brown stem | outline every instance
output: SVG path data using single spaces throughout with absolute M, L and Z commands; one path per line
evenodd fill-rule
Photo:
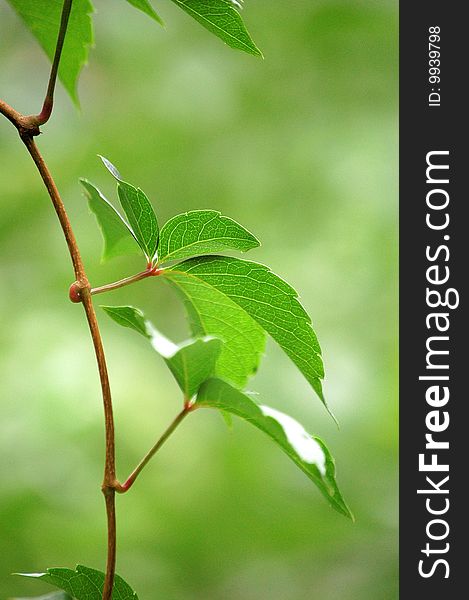
M 22 137 L 23 141 L 37 168 L 46 187 L 56 212 L 66 240 L 73 265 L 76 279 L 82 289 L 89 286 L 85 271 L 74 234 L 63 203 L 58 190 L 45 162 L 44 161 L 34 140 L 31 136 L 27 135 Z
M 0 114 L 4 115 L 17 129 L 21 137 L 25 135 L 36 136 L 40 134 L 39 128 L 36 123 L 32 122 L 31 118 L 22 114 L 17 111 L 4 101 L 0 99 Z
M 38 126 L 45 124 L 49 119 L 51 115 L 53 107 L 54 95 L 55 88 L 59 65 L 68 25 L 73 0 L 64 0 L 59 31 L 56 46 L 55 53 L 51 69 L 47 90 L 41 113 L 34 117 Z
M 7 117 L 17 128 L 21 136 L 26 135 L 36 136 L 40 134 L 39 127 L 48 121 L 52 113 L 54 98 L 54 94 L 58 71 L 72 6 L 73 0 L 64 0 L 61 16 L 61 21 L 59 29 L 55 52 L 50 74 L 46 93 L 41 112 L 37 115 L 24 115 L 18 112 L 5 102 L 0 99 L 0 113 Z
M 49 76 L 49 81 L 41 112 L 37 115 L 31 115 L 24 117 L 29 124 L 38 127 L 45 124 L 50 118 L 54 104 L 54 97 L 55 85 L 57 81 L 57 74 L 59 70 L 59 66 L 66 35 L 73 0 L 64 0 L 60 22 L 59 32 L 57 36 L 57 41 L 55 45 L 55 52 Z
M 17 128 L 21 138 L 33 160 L 39 172 L 53 204 L 66 240 L 72 261 L 81 299 L 87 318 L 95 351 L 101 385 L 105 419 L 105 432 L 106 444 L 104 477 L 102 487 L 106 502 L 108 526 L 108 559 L 103 594 L 103 600 L 111 600 L 115 572 L 116 546 L 115 491 L 116 486 L 115 465 L 115 438 L 112 400 L 105 356 L 95 311 L 92 303 L 90 286 L 72 227 L 58 190 L 50 172 L 34 140 L 34 132 L 28 124 L 25 128 L 23 117 L 4 102 L 0 100 L 0 113 L 5 115 Z
M 108 487 L 104 491 L 106 507 L 108 544 L 106 570 L 105 578 L 102 597 L 103 600 L 111 600 L 113 593 L 116 559 L 116 540 L 117 536 L 116 529 L 115 488 Z
M 64 206 L 54 181 L 45 163 L 33 138 L 28 135 L 22 138 L 45 184 L 61 225 L 68 246 L 78 284 L 80 288 L 80 295 L 88 322 L 95 351 L 101 385 L 105 417 L 105 433 L 106 441 L 104 477 L 102 488 L 105 497 L 108 522 L 108 555 L 106 575 L 103 594 L 103 600 L 110 600 L 113 586 L 115 570 L 116 548 L 115 490 L 115 438 L 112 400 L 104 350 L 95 311 L 92 303 L 89 283 L 73 231 Z
M 125 278 L 118 281 L 94 288 L 92 288 L 90 292 L 92 296 L 93 295 L 103 293 L 126 286 L 139 281 L 148 277 L 155 276 L 160 274 L 161 270 L 154 267 L 150 267 L 146 269 L 146 270 L 134 275 Z
M 33 138 L 40 134 L 39 126 L 47 122 L 52 112 L 54 93 L 58 70 L 73 0 L 64 0 L 54 59 L 52 65 L 46 94 L 41 113 L 37 115 L 24 116 L 0 99 L 0 112 L 16 127 L 21 138 L 33 160 L 40 174 L 51 199 L 64 234 L 72 261 L 76 279 L 76 284 L 86 315 L 95 351 L 101 385 L 105 419 L 105 463 L 102 490 L 105 498 L 107 517 L 108 544 L 106 574 L 103 589 L 103 600 L 111 600 L 114 583 L 116 555 L 116 529 L 115 496 L 116 481 L 115 470 L 115 437 L 112 400 L 105 356 L 98 323 L 92 301 L 89 283 L 72 227 L 54 180 Z
M 144 457 L 125 482 L 121 486 L 120 484 L 116 486 L 116 491 L 119 493 L 124 493 L 128 491 L 144 468 L 175 430 L 183 420 L 189 413 L 193 409 L 191 405 L 185 404 L 184 408 L 177 416 L 156 443 Z

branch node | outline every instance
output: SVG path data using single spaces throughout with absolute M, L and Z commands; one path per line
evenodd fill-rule
M 88 280 L 84 281 L 76 281 L 72 283 L 69 289 L 69 299 L 74 303 L 79 303 L 83 302 L 83 298 L 82 293 L 84 289 L 90 290 L 90 286 Z
M 23 141 L 27 138 L 32 138 L 41 134 L 39 126 L 40 124 L 37 119 L 33 114 L 28 116 L 21 116 L 18 121 L 16 125 L 20 136 Z

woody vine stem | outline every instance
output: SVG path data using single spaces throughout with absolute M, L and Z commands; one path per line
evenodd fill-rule
M 33 160 L 47 190 L 55 210 L 67 243 L 74 270 L 76 282 L 70 287 L 70 299 L 83 305 L 90 331 L 95 352 L 101 387 L 105 421 L 105 463 L 102 489 L 105 499 L 107 518 L 108 541 L 106 570 L 102 600 L 111 600 L 115 574 L 116 552 L 116 523 L 115 494 L 128 491 L 144 467 L 164 443 L 184 418 L 194 408 L 187 404 L 124 483 L 120 484 L 116 477 L 115 454 L 115 435 L 112 400 L 105 355 L 98 323 L 92 300 L 92 294 L 108 291 L 140 280 L 147 277 L 160 274 L 158 268 L 150 266 L 146 271 L 120 281 L 97 288 L 91 288 L 72 227 L 62 200 L 53 178 L 39 150 L 34 138 L 41 133 L 40 127 L 48 121 L 52 113 L 56 80 L 73 0 L 64 0 L 56 47 L 45 98 L 41 112 L 36 115 L 23 115 L 0 99 L 0 114 L 4 115 L 16 128 L 21 139 Z

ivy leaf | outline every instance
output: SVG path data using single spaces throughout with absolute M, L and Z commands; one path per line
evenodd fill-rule
M 130 306 L 100 306 L 114 321 L 123 326 L 132 328 L 150 341 L 153 348 L 162 356 L 184 394 L 185 400 L 190 400 L 197 392 L 202 382 L 209 378 L 214 373 L 215 365 L 222 348 L 222 341 L 212 337 L 206 337 L 188 341 L 178 345 L 174 344 L 159 332 L 144 316 L 140 310 Z
M 93 6 L 89 0 L 73 0 L 71 11 L 58 72 L 59 78 L 75 104 L 78 104 L 77 87 L 77 81 L 82 67 L 87 64 L 89 49 L 93 44 L 93 33 L 91 15 L 93 11 Z M 52 61 L 55 51 L 64 0 L 7 0 L 13 7 L 37 40 L 48 56 Z
M 108 160 L 101 156 L 103 163 L 109 171 L 118 182 L 118 193 L 120 201 L 136 239 L 144 253 L 149 263 L 155 259 L 157 252 L 159 240 L 159 228 L 156 215 L 150 202 L 142 190 L 124 181 L 116 167 Z
M 104 245 L 102 255 L 102 261 L 105 261 L 116 256 L 139 253 L 140 248 L 132 230 L 127 223 L 115 208 L 93 184 L 86 179 L 80 178 L 80 182 L 84 188 L 88 201 L 90 209 L 95 215 L 102 233 L 104 241 Z
M 102 600 L 102 595 L 105 576 L 102 572 L 80 565 L 78 565 L 75 570 L 64 568 L 53 568 L 49 569 L 44 573 L 30 573 L 32 574 L 18 573 L 17 575 L 44 581 L 53 585 L 69 594 L 76 600 Z M 113 590 L 113 598 L 121 600 L 138 600 L 138 596 L 122 578 L 116 575 Z
M 353 520 L 353 515 L 344 500 L 338 488 L 335 478 L 335 463 L 328 449 L 321 440 L 308 434 L 300 423 L 288 415 L 269 407 L 256 404 L 249 396 L 239 391 L 220 379 L 209 379 L 200 387 L 195 406 L 216 408 L 235 415 L 247 421 L 265 433 L 275 441 L 290 458 L 316 485 L 331 505 L 339 512 Z
M 128 3 L 140 10 L 152 18 L 161 25 L 164 26 L 164 24 L 162 20 L 156 12 L 151 4 L 148 0 L 127 0 Z
M 264 352 L 266 336 L 262 328 L 236 303 L 212 286 L 195 277 L 188 277 L 186 273 L 179 273 L 170 269 L 162 271 L 161 275 L 177 292 L 182 298 L 189 318 L 189 322 L 193 336 L 214 336 L 223 340 L 223 347 L 216 365 L 215 374 L 228 380 L 241 388 L 246 384 L 249 377 L 257 371 L 261 358 Z
M 240 3 L 232 0 L 171 0 L 178 6 L 197 21 L 209 31 L 221 39 L 230 47 L 241 50 L 253 55 L 262 56 L 262 53 L 251 38 L 236 7 L 240 8 Z
M 169 220 L 162 228 L 160 233 L 159 254 L 160 263 L 177 259 L 181 259 L 203 254 L 212 254 L 231 249 L 238 250 L 245 252 L 260 245 L 259 241 L 248 231 L 235 221 L 214 210 L 195 210 L 178 215 Z
M 266 266 L 236 258 L 219 256 L 208 256 L 189 259 L 165 270 L 163 274 L 171 278 L 186 278 L 192 281 L 192 288 L 196 289 L 202 285 L 206 285 L 226 296 L 241 308 L 265 330 L 280 346 L 297 366 L 311 385 L 327 408 L 323 394 L 321 380 L 324 376 L 324 371 L 320 347 L 315 333 L 311 325 L 311 320 L 297 298 L 297 292 L 288 284 L 276 275 Z M 217 317 L 218 307 L 214 304 L 207 307 L 213 317 Z

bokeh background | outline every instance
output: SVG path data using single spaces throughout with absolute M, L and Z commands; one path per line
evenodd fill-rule
M 65 199 L 93 284 L 102 284 L 140 270 L 139 258 L 122 258 L 100 265 L 101 238 L 77 180 L 86 175 L 114 199 L 114 185 L 96 157 L 99 152 L 111 158 L 128 180 L 143 187 L 152 200 L 162 222 L 180 211 L 212 207 L 242 222 L 264 242 L 248 257 L 268 264 L 298 289 L 322 342 L 327 374 L 325 393 L 342 426 L 338 431 L 303 378 L 282 352 L 270 342 L 261 370 L 250 387 L 260 393 L 262 401 L 295 416 L 313 433 L 325 439 L 336 458 L 339 483 L 357 518 L 354 525 L 329 508 L 310 481 L 260 432 L 237 420 L 230 432 L 217 412 L 201 411 L 183 423 L 128 496 L 118 498 L 119 540 L 118 571 L 136 588 L 142 600 L 311 600 L 393 600 L 397 599 L 397 301 L 397 127 L 397 2 L 384 0 L 248 1 L 243 16 L 266 57 L 263 61 L 229 49 L 166 0 L 155 2 L 168 25 L 164 31 L 125 2 L 96 0 L 96 47 L 80 81 L 81 112 L 77 111 L 60 88 L 54 117 L 39 142 Z M 105 533 L 104 506 L 100 491 L 103 455 L 102 410 L 94 358 L 82 310 L 66 300 L 72 273 L 63 238 L 39 178 L 10 124 L 0 121 L 0 349 L 0 598 L 47 593 L 49 586 L 11 577 L 9 573 L 80 564 L 104 568 Z M 177 387 L 159 359 L 139 336 L 121 329 L 100 314 L 115 402 L 119 476 L 124 477 L 180 408 Z M 4 1 L 0 5 L 0 95 L 25 113 L 39 108 L 49 66 L 39 47 Z M 107 303 L 131 303 L 144 309 L 164 332 L 179 342 L 189 335 L 182 308 L 170 289 L 156 281 L 146 281 L 101 299 Z

